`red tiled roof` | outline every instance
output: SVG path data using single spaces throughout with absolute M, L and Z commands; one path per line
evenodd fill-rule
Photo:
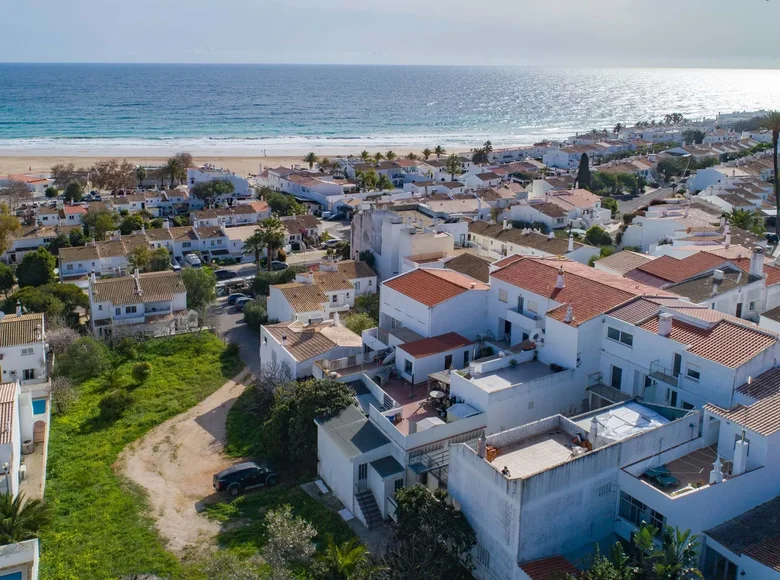
M 737 388 L 737 392 L 753 399 L 758 400 L 780 394 L 780 367 L 764 372 L 749 383 L 745 383 Z
M 439 269 L 425 269 L 419 268 L 387 281 L 383 285 L 399 292 L 427 306 L 431 307 L 451 299 L 471 289 L 480 290 L 488 290 L 487 285 L 457 272 Z
M 707 327 L 702 327 L 679 320 L 675 318 L 672 323 L 671 339 L 689 346 L 688 352 L 731 368 L 737 368 L 777 342 L 777 337 L 766 334 L 756 329 L 741 325 L 728 320 L 722 320 Z M 658 317 L 639 325 L 649 332 L 658 333 Z
M 711 404 L 707 404 L 703 407 L 710 412 L 742 426 L 764 436 L 768 436 L 780 430 L 780 395 L 774 395 L 760 400 L 750 406 L 739 405 L 733 409 L 726 410 Z
M 699 252 L 682 259 L 677 259 L 670 256 L 663 256 L 640 266 L 637 269 L 641 271 L 674 283 L 686 280 L 704 272 L 714 269 L 728 261 L 726 259 L 707 252 Z
M 69 206 L 67 205 L 63 207 L 63 210 L 66 215 L 71 214 L 85 214 L 89 211 L 85 207 L 80 205 L 76 206 Z
M 768 538 L 761 542 L 745 549 L 743 553 L 752 559 L 776 571 L 780 572 L 780 535 L 770 538 Z
M 520 564 L 520 568 L 533 580 L 559 580 L 570 574 L 575 576 L 579 575 L 579 570 L 567 560 L 561 556 L 558 555 L 533 561 Z
M 603 272 L 576 262 L 554 258 L 545 259 L 529 258 L 522 258 L 493 273 L 492 277 L 556 301 L 562 305 L 549 311 L 547 315 L 562 322 L 566 314 L 567 304 L 571 303 L 574 317 L 572 325 L 576 326 L 623 303 L 636 296 L 644 294 L 669 295 L 668 293 L 640 284 L 628 279 Z M 564 288 L 560 289 L 556 288 L 558 273 L 561 267 L 564 271 Z
M 766 274 L 766 285 L 769 286 L 780 283 L 780 268 L 764 264 L 764 274 Z M 750 272 L 750 259 L 745 257 L 746 258 L 741 258 L 731 259 L 730 261 L 741 269 L 746 272 Z
M 442 353 L 472 344 L 472 341 L 455 332 L 452 332 L 403 344 L 397 347 L 415 358 L 420 358 Z
M 659 305 L 643 298 L 635 299 L 612 310 L 607 313 L 612 317 L 621 320 L 630 324 L 636 324 L 658 313 L 660 309 Z

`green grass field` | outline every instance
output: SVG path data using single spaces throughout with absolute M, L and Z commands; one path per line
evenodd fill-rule
M 150 518 L 145 515 L 146 506 L 144 493 L 115 473 L 112 467 L 122 449 L 165 420 L 188 409 L 212 393 L 240 370 L 243 365 L 235 358 L 225 356 L 223 343 L 210 333 L 199 336 L 188 335 L 149 341 L 138 347 L 137 356 L 122 365 L 120 383 L 133 395 L 133 403 L 121 418 L 111 423 L 99 422 L 97 404 L 109 391 L 104 378 L 92 379 L 78 386 L 79 398 L 65 415 L 53 417 L 50 436 L 46 498 L 54 508 L 54 521 L 41 535 L 41 579 L 93 579 L 114 578 L 133 573 L 153 573 L 163 577 L 179 577 L 182 571 L 178 560 L 164 548 Z M 153 366 L 152 375 L 143 385 L 136 385 L 130 375 L 133 364 L 148 360 Z

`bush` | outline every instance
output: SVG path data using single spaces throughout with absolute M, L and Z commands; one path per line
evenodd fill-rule
M 286 262 L 287 258 L 287 255 L 284 249 L 279 249 L 277 253 L 277 260 L 282 262 Z
M 363 313 L 355 313 L 344 318 L 343 322 L 344 326 L 359 336 L 361 335 L 363 331 L 377 326 L 377 322 L 367 314 Z
M 111 392 L 99 401 L 98 407 L 100 411 L 100 418 L 106 421 L 113 421 L 121 417 L 133 402 L 132 396 L 124 390 L 116 389 Z
M 595 225 L 587 230 L 585 237 L 585 241 L 595 246 L 611 245 L 612 241 L 611 236 L 600 226 Z
M 138 383 L 143 383 L 151 376 L 153 367 L 151 363 L 147 362 L 141 362 L 134 365 L 132 371 L 132 376 L 134 380 Z
M 264 305 L 257 301 L 251 301 L 244 304 L 243 319 L 247 326 L 257 333 L 259 333 L 262 325 L 267 323 L 267 311 Z
M 75 382 L 81 382 L 102 374 L 110 365 L 110 354 L 107 347 L 101 342 L 91 337 L 83 337 L 70 345 L 62 356 L 56 359 L 54 376 L 65 376 Z
M 623 224 L 628 225 L 632 223 L 635 216 L 631 213 L 624 213 L 622 216 Z
M 65 353 L 71 344 L 75 343 L 81 337 L 78 333 L 70 328 L 64 327 L 48 331 L 46 337 L 50 350 L 54 355 L 59 356 Z
M 238 360 L 240 351 L 240 347 L 239 343 L 235 342 L 229 342 L 221 356 L 222 358 Z
M 64 377 L 57 377 L 52 380 L 50 393 L 51 397 L 51 403 L 53 411 L 58 414 L 64 414 L 77 397 L 76 391 L 74 390 L 70 381 Z

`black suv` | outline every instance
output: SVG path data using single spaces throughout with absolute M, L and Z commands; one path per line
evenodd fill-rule
M 244 491 L 256 487 L 263 486 L 272 487 L 276 485 L 278 481 L 278 474 L 273 470 L 267 466 L 257 464 L 253 462 L 246 462 L 229 467 L 213 476 L 213 488 L 218 492 L 226 490 L 231 497 L 235 497 Z

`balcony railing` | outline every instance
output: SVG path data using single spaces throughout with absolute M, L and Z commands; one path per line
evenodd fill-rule
M 663 382 L 672 386 L 677 387 L 679 382 L 679 373 L 676 373 L 672 370 L 660 365 L 658 361 L 651 362 L 649 376 L 653 379 Z
M 382 361 L 389 353 L 391 349 L 387 349 L 380 351 L 374 351 L 337 359 L 327 360 L 325 359 L 314 362 L 325 371 L 338 371 L 346 368 L 360 366 L 361 368 L 366 367 L 371 367 L 380 365 Z

